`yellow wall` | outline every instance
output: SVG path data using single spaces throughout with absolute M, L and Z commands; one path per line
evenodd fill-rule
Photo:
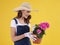
M 10 22 L 13 17 L 15 17 L 17 13 L 12 11 L 14 10 L 13 9 L 18 6 L 23 2 L 29 2 L 31 5 L 33 9 L 37 9 L 40 11 L 38 12 L 33 12 L 32 10 L 31 15 L 32 15 L 31 24 L 32 25 L 36 23 L 40 23 L 41 22 L 46 21 L 50 23 L 50 28 L 46 30 L 46 36 L 45 34 L 40 45 L 60 45 L 60 26 L 59 28 L 60 24 L 60 18 L 59 20 L 60 15 L 60 0 L 0 0 L 0 45 L 13 45 L 13 42 L 11 41 L 10 32 Z M 31 43 L 34 45 L 36 44 Z

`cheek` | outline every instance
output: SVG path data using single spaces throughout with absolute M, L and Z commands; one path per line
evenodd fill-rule
M 27 16 L 31 15 L 29 14 L 31 13 L 26 13 Z
M 25 17 L 24 13 L 22 16 L 23 17 Z
M 23 17 L 24 16 L 28 15 L 25 11 L 24 13 Z
M 29 13 L 28 13 L 25 11 L 24 10 L 23 17 L 27 17 L 26 18 L 31 14 Z

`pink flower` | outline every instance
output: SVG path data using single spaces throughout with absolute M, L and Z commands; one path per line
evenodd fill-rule
M 37 33 L 40 34 L 42 31 L 39 29 L 37 29 Z
M 49 24 L 46 22 L 42 22 L 44 23 L 40 23 L 39 26 L 40 27 L 45 30 L 48 28 L 49 28 Z

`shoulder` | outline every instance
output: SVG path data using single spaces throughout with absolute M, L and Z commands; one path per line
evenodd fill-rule
M 12 27 L 16 27 L 16 24 L 14 19 L 12 19 L 10 23 L 11 28 Z
M 13 18 L 11 21 L 11 23 L 16 23 L 17 19 L 18 18 Z
M 15 20 L 13 19 L 12 18 L 11 23 L 15 23 Z
M 31 27 L 31 24 L 29 22 L 28 26 Z

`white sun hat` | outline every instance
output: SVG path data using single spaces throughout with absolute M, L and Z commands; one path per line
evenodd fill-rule
M 24 10 L 31 11 L 32 10 L 30 4 L 27 2 L 25 2 L 23 3 L 19 6 L 20 7 L 14 8 L 15 13 L 16 12 L 18 12 L 20 10 Z M 37 11 L 39 10 L 35 10 L 33 11 Z
M 22 3 L 19 7 L 18 7 L 13 10 L 16 11 L 16 12 L 20 10 L 26 10 L 31 11 L 32 10 L 30 4 L 27 2 Z

